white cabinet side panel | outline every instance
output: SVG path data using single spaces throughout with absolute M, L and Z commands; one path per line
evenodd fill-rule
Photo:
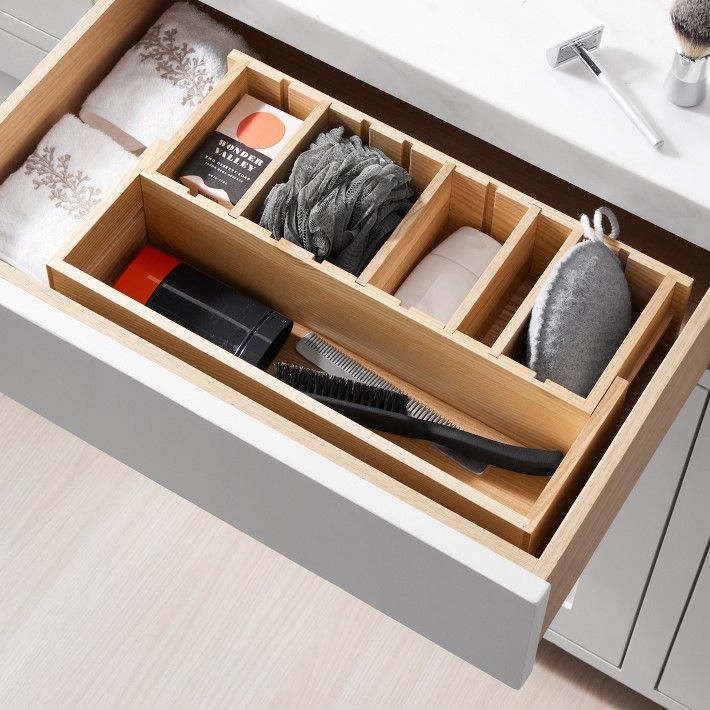
M 710 493 L 710 416 L 707 407 L 672 515 L 624 662 L 624 672 L 638 684 L 653 688 L 657 687 L 664 663 L 678 627 L 704 557 L 710 535 L 710 517 L 707 510 Z
M 660 681 L 658 690 L 668 696 L 695 710 L 710 708 L 710 561 L 706 550 L 706 558 L 683 618 Z
M 0 10 L 36 28 L 57 38 L 61 38 L 92 6 L 91 0 L 44 0 L 40 2 L 23 0 L 0 0 Z
M 701 418 L 707 392 L 698 386 L 692 393 L 581 576 L 570 608 L 562 608 L 551 625 L 553 630 L 611 664 L 619 667 L 629 639 L 685 464 Z

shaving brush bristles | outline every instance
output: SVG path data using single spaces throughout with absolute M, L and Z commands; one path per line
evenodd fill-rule
M 670 13 L 671 20 L 678 39 L 682 55 L 690 59 L 697 59 L 710 55 L 710 0 L 674 0 Z
M 710 0 L 674 0 L 670 14 L 680 47 L 674 54 L 671 68 L 664 85 L 668 100 L 680 107 L 690 107 L 698 105 L 705 99 L 707 92 L 707 76 L 710 63 Z

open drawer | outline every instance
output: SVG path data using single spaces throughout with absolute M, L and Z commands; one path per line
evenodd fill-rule
M 43 287 L 0 263 L 0 326 L 3 338 L 0 390 L 509 684 L 519 687 L 530 672 L 539 640 L 710 358 L 710 294 L 680 329 L 689 283 L 682 275 L 629 248 L 619 247 L 638 307 L 634 333 L 587 399 L 538 380 L 514 359 L 535 293 L 552 263 L 580 237 L 575 221 L 366 117 L 365 108 L 349 109 L 258 63 L 235 57 L 231 71 L 169 145 L 151 149 L 114 199 L 107 199 L 66 252 L 52 262 L 52 283 L 67 295 Z M 314 283 L 333 300 L 316 321 L 309 322 L 305 306 L 286 315 L 337 340 L 333 309 L 345 301 L 370 309 L 373 341 L 367 354 L 388 372 L 394 360 L 391 334 L 406 332 L 420 343 L 434 343 L 440 356 L 468 364 L 468 387 L 484 386 L 478 405 L 467 404 L 451 377 L 432 394 L 460 414 L 522 443 L 559 447 L 565 453 L 567 472 L 531 493 L 514 473 L 494 472 L 472 486 L 398 443 L 346 424 L 271 382 L 270 376 L 221 354 L 116 297 L 107 284 L 134 250 L 146 240 L 170 249 L 221 278 L 257 292 L 285 312 L 289 301 L 251 281 L 268 262 L 278 276 L 288 272 L 298 284 Z M 410 169 L 417 198 L 414 209 L 358 279 L 270 238 L 253 220 L 259 197 L 279 175 L 277 164 L 231 213 L 201 198 L 193 198 L 174 180 L 181 161 L 246 88 L 304 117 L 301 141 L 339 120 Z M 77 112 L 82 100 L 167 5 L 162 1 L 115 0 L 98 4 L 0 109 L 1 179 L 18 167 L 52 123 L 67 111 Z M 501 267 L 488 271 L 449 323 L 439 323 L 404 310 L 391 295 L 419 257 L 462 222 L 478 226 L 501 242 Z M 170 226 L 174 222 L 205 231 L 214 249 L 198 253 Z M 427 373 L 416 375 L 423 361 L 400 353 L 405 378 L 425 392 Z M 355 339 L 339 343 L 357 351 Z

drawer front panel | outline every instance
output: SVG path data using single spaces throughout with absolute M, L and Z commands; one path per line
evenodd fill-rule
M 4 342 L 0 363 L 0 390 L 92 444 L 337 585 L 508 684 L 519 687 L 532 669 L 550 585 L 478 543 L 452 530 L 285 436 L 2 279 L 9 271 L 0 264 L 0 328 Z

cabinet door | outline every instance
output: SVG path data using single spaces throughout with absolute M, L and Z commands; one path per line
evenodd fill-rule
M 91 0 L 72 0 L 29 2 L 25 0 L 0 0 L 0 11 L 57 38 L 61 38 L 92 5 Z
M 580 578 L 575 590 L 556 617 L 550 628 L 614 666 L 621 665 L 623 657 L 673 502 L 676 490 L 701 418 L 708 390 L 698 386 L 691 395 Z
M 4 29 L 0 25 L 0 71 L 13 78 L 23 80 L 29 73 L 46 55 L 45 51 L 17 37 Z
M 654 569 L 624 662 L 624 674 L 635 688 L 653 689 L 651 697 L 658 702 L 670 706 L 679 701 L 685 706 L 698 710 L 710 709 L 710 647 L 700 627 L 704 623 L 706 637 L 710 618 L 709 598 L 710 570 L 704 569 L 710 535 L 710 517 L 708 510 L 710 491 L 710 410 L 706 410 Z
M 706 545 L 703 565 L 699 573 L 679 627 L 658 686 L 658 691 L 694 710 L 710 708 L 710 561 Z M 706 438 L 710 440 L 710 432 L 707 427 L 704 433 Z M 708 461 L 705 457 L 706 475 L 708 472 Z

